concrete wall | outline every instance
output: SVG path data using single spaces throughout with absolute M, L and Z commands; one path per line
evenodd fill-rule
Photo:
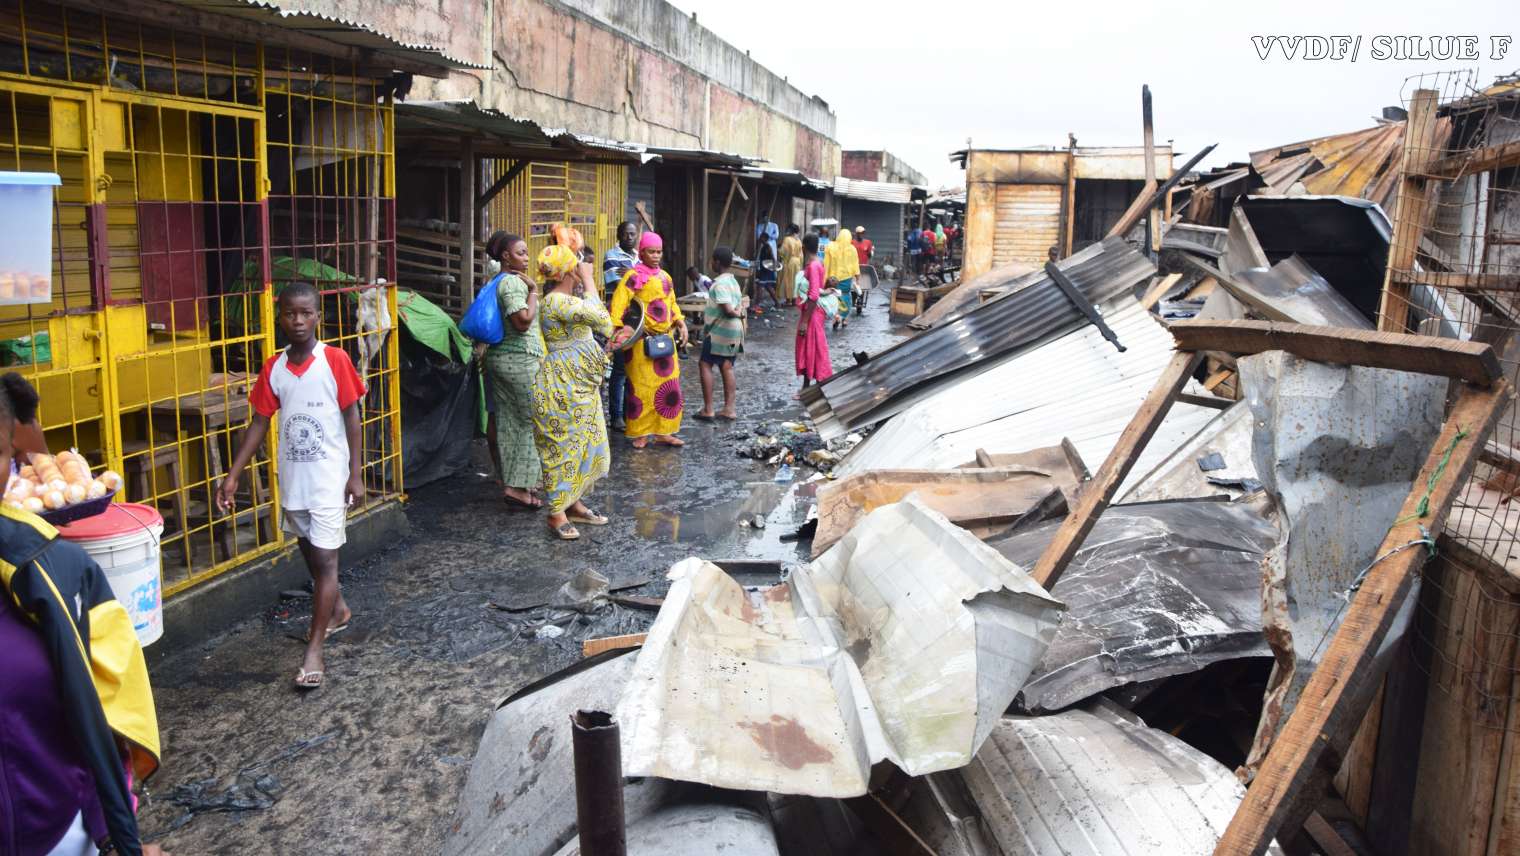
M 841 175 L 848 178 L 860 180 L 909 184 L 923 186 L 928 184 L 923 174 L 914 169 L 899 158 L 887 151 L 871 150 L 848 150 L 841 153 Z
M 281 0 L 280 5 L 364 22 L 401 41 L 437 46 L 451 57 L 491 68 L 457 72 L 445 80 L 416 79 L 409 100 L 475 99 L 481 104 L 555 128 L 651 145 L 702 148 L 764 157 L 772 167 L 798 169 L 815 178 L 831 180 L 840 170 L 835 115 L 820 97 L 807 95 L 663 0 L 437 0 L 425 4 L 363 3 L 358 0 Z

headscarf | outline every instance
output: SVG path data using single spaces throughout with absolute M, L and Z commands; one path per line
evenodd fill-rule
M 636 291 L 643 287 L 648 279 L 661 277 L 662 271 L 657 267 L 648 265 L 643 261 L 642 252 L 646 249 L 663 249 L 663 241 L 660 235 L 652 231 L 645 231 L 640 237 L 637 248 L 640 257 L 631 272 L 628 283 Z
M 566 274 L 577 271 L 580 264 L 579 254 L 568 246 L 559 244 L 552 244 L 545 247 L 539 255 L 538 260 L 540 270 L 550 281 L 557 282 L 563 278 Z
M 551 228 L 551 235 L 555 244 L 567 247 L 578 255 L 585 244 L 583 238 L 579 231 L 563 223 L 556 223 Z
M 845 229 L 840 229 L 838 235 L 825 251 L 825 263 L 827 275 L 839 280 L 852 279 L 860 274 L 858 254 L 854 247 L 851 233 Z

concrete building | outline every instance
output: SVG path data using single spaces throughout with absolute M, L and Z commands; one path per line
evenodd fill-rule
M 925 176 L 891 153 L 880 150 L 848 150 L 842 152 L 840 175 L 845 178 L 864 181 L 907 184 L 919 186 L 928 185 Z
M 576 133 L 655 146 L 703 149 L 764 158 L 770 168 L 799 170 L 811 178 L 830 181 L 840 172 L 835 116 L 823 98 L 808 95 L 663 0 L 446 0 L 433 4 L 375 4 L 358 0 L 283 0 L 278 5 L 367 22 L 400 42 L 437 45 L 450 57 L 472 65 L 441 80 L 417 80 L 408 100 L 473 100 L 480 106 Z
M 404 277 L 412 274 L 420 291 L 456 311 L 479 276 L 461 272 L 460 258 L 477 258 L 488 231 L 499 228 L 521 233 L 536 253 L 555 221 L 575 225 L 598 253 L 612 243 L 617 222 L 626 218 L 663 233 L 669 268 L 702 263 L 715 244 L 729 243 L 744 257 L 753 252 L 753 224 L 764 215 L 785 223 L 825 202 L 841 161 L 833 113 L 823 99 L 805 93 L 663 0 L 442 0 L 438 4 L 370 4 L 352 0 L 281 0 L 282 7 L 371 22 L 377 30 L 401 42 L 434 45 L 462 66 L 443 79 L 415 78 L 398 111 L 398 217 Z M 437 145 L 450 137 L 468 143 L 442 158 Z

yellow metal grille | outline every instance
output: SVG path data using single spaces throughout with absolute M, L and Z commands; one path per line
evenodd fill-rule
M 600 255 L 615 242 L 615 228 L 623 217 L 626 201 L 627 169 L 624 165 L 556 162 L 533 162 L 492 201 L 489 210 L 491 228 L 520 234 L 527 241 L 530 253 L 536 255 L 551 240 L 549 232 L 553 224 L 564 222 L 576 227 L 590 246 Z M 491 162 L 488 172 L 491 182 L 510 171 L 513 161 L 499 160 Z
M 348 351 L 365 376 L 363 471 L 372 502 L 401 494 L 399 399 L 395 323 L 391 111 L 374 82 L 327 58 L 158 31 L 131 22 L 30 2 L 0 14 L 0 169 L 56 172 L 53 304 L 0 307 L 1 352 L 40 387 L 42 424 L 52 449 L 75 448 L 126 477 L 125 498 L 157 507 L 166 520 L 162 544 L 165 590 L 171 594 L 289 543 L 278 527 L 277 477 L 270 462 L 278 441 L 267 444 L 243 478 L 237 512 L 230 516 L 214 510 L 213 495 L 249 419 L 248 390 L 263 362 L 281 345 L 269 295 L 295 278 L 315 283 L 324 295 L 324 341 Z

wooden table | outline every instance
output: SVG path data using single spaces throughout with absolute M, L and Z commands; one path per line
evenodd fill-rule
M 226 473 L 220 438 L 214 432 L 245 423 L 251 414 L 247 393 L 236 387 L 207 389 L 181 396 L 177 399 L 154 402 L 149 409 L 150 429 L 161 436 L 181 442 L 181 431 L 189 433 L 187 440 L 199 439 L 206 444 L 207 456 L 206 500 L 209 518 L 214 522 L 219 512 L 216 506 L 215 493 L 218 480 Z M 235 511 L 218 536 L 226 559 L 235 553 L 235 538 L 238 512 Z M 252 506 L 257 506 L 265 500 L 260 467 L 249 467 L 249 495 Z M 266 515 L 262 512 L 255 512 L 255 524 L 262 524 Z M 230 431 L 228 437 L 229 451 L 236 453 Z

